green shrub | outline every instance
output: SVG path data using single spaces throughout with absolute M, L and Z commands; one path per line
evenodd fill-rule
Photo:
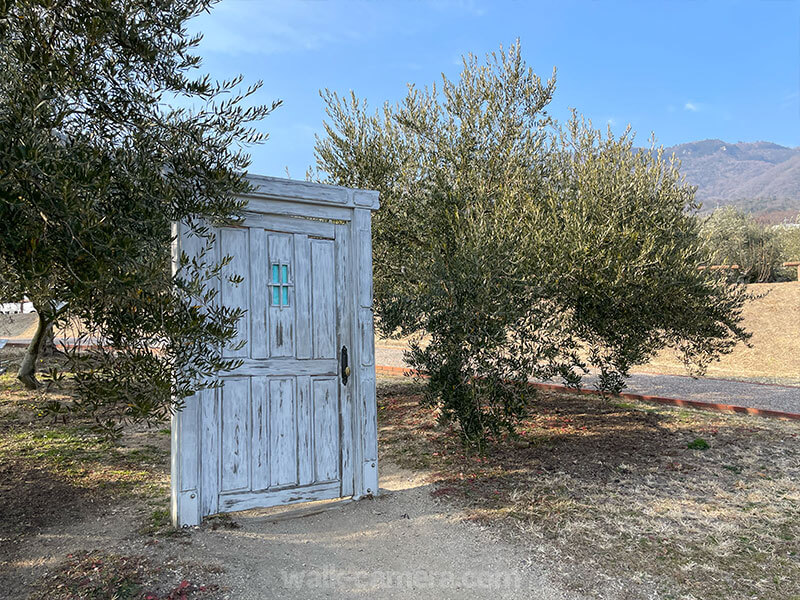
M 697 438 L 691 442 L 687 443 L 687 448 L 695 450 L 706 450 L 710 448 L 710 446 L 707 441 L 702 438 Z

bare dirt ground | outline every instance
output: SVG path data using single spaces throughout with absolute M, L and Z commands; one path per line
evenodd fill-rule
M 566 593 L 544 575 L 543 570 L 478 524 L 464 522 L 462 511 L 433 499 L 423 477 L 386 464 L 382 465 L 385 494 L 375 499 L 337 505 L 317 514 L 280 519 L 287 509 L 255 510 L 211 522 L 186 534 L 149 536 L 140 534 L 142 512 L 135 505 L 116 509 L 109 505 L 81 519 L 44 528 L 18 546 L 2 587 L 10 598 L 20 598 L 33 588 L 37 598 L 81 598 L 79 587 L 73 595 L 60 595 L 56 586 L 64 580 L 63 568 L 71 564 L 67 556 L 87 552 L 105 564 L 121 558 L 143 565 L 149 572 L 157 564 L 174 583 L 185 581 L 198 591 L 188 597 L 245 599 L 286 598 L 445 598 L 538 598 L 554 600 L 578 597 Z M 149 573 L 145 573 L 153 597 L 167 597 L 168 589 Z
M 519 424 L 516 436 L 504 435 L 491 440 L 484 455 L 464 451 L 455 427 L 438 424 L 435 409 L 421 405 L 422 387 L 401 378 L 385 378 L 379 389 L 379 421 L 382 449 L 388 458 L 408 468 L 418 468 L 433 474 L 434 494 L 468 511 L 473 519 L 501 533 L 523 553 L 559 571 L 563 585 L 593 598 L 712 600 L 800 600 L 800 423 L 685 409 L 628 401 L 604 401 L 590 396 L 543 392 L 529 399 L 530 415 Z
M 168 429 L 128 429 L 118 445 L 96 440 L 85 422 L 43 422 L 36 414 L 45 398 L 25 391 L 8 373 L 0 379 L 0 598 L 150 600 L 304 598 L 538 598 L 552 600 L 580 598 L 556 583 L 556 568 L 545 568 L 483 525 L 465 520 L 465 511 L 432 495 L 431 473 L 402 470 L 389 461 L 381 462 L 381 496 L 363 501 L 250 511 L 207 520 L 201 527 L 175 533 L 168 524 Z M 4 350 L 0 358 L 14 362 L 21 353 Z
M 375 499 L 343 504 L 324 512 L 301 518 L 272 521 L 286 509 L 253 511 L 232 516 L 239 527 L 214 530 L 204 529 L 191 537 L 194 558 L 226 565 L 226 576 L 234 598 L 409 598 L 539 598 L 546 599 L 575 598 L 548 579 L 540 565 L 532 564 L 513 547 L 501 541 L 488 530 L 464 521 L 464 514 L 455 506 L 438 502 L 431 497 L 431 486 L 422 474 L 406 471 L 386 462 L 381 465 L 383 495 Z
M 464 451 L 454 428 L 437 425 L 435 411 L 420 405 L 421 389 L 404 378 L 382 378 L 378 384 L 382 496 L 357 502 L 254 511 L 209 519 L 199 528 L 175 533 L 170 527 L 167 506 L 169 429 L 128 429 L 119 445 L 97 441 L 84 421 L 44 422 L 37 413 L 47 398 L 24 391 L 9 374 L 0 377 L 0 598 L 154 600 L 300 598 L 560 598 L 722 600 L 800 600 L 800 426 L 796 423 L 678 409 L 633 402 L 604 402 L 583 396 L 546 393 L 531 401 L 531 416 L 521 424 L 518 435 L 495 440 L 484 455 Z M 5 349 L 0 359 L 17 361 L 21 352 Z

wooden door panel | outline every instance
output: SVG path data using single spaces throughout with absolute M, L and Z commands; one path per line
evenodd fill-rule
M 314 455 L 316 482 L 339 480 L 339 464 L 340 460 L 339 447 L 340 441 L 339 418 L 338 383 L 337 378 L 314 378 L 313 383 L 314 435 Z
M 298 485 L 303 486 L 308 485 L 314 482 L 314 433 L 313 429 L 314 417 L 314 408 L 312 392 L 312 380 L 310 376 L 299 376 L 297 380 L 297 394 L 298 452 Z
M 312 357 L 312 331 L 310 327 L 302 325 L 312 322 L 312 310 L 311 303 L 312 293 L 311 270 L 311 258 L 310 241 L 307 235 L 297 233 L 293 234 L 294 249 L 294 264 L 295 278 L 294 282 L 295 294 L 295 349 L 294 356 L 298 359 L 308 359 Z
M 199 431 L 201 432 L 200 445 L 201 514 L 206 515 L 218 512 L 219 485 L 220 412 L 220 404 L 219 400 L 220 390 L 206 389 L 199 393 L 198 397 L 201 414 Z
M 291 286 L 285 286 L 281 284 L 279 288 L 274 285 L 274 268 L 278 266 L 278 284 L 283 279 L 285 266 L 289 280 L 293 285 L 295 262 L 293 258 L 293 240 L 291 235 L 271 232 L 267 232 L 268 246 L 268 263 L 265 267 L 267 271 L 270 283 L 269 289 L 267 293 L 267 301 L 269 305 L 269 329 L 270 357 L 294 357 L 294 338 L 296 290 Z M 283 300 L 288 300 L 287 304 L 283 306 Z M 277 288 L 277 297 L 274 295 Z
M 309 231 L 303 233 L 300 220 L 293 219 L 290 228 L 282 221 L 273 224 L 264 216 L 261 226 L 221 228 L 217 238 L 217 255 L 233 257 L 224 269 L 223 279 L 235 273 L 244 279 L 236 285 L 224 280 L 220 285 L 220 301 L 226 306 L 246 309 L 246 317 L 239 323 L 237 339 L 245 342 L 240 350 L 227 349 L 224 355 L 241 359 L 241 365 L 224 376 L 224 386 L 203 392 L 197 421 L 202 435 L 202 466 L 199 473 L 203 491 L 200 501 L 202 514 L 327 498 L 353 493 L 352 449 L 343 452 L 342 435 L 352 435 L 349 388 L 341 383 L 339 371 L 339 346 L 350 344 L 351 329 L 348 305 L 342 301 L 348 240 L 344 227 L 310 221 Z
M 320 375 L 335 375 L 338 371 L 338 359 L 314 359 L 296 360 L 289 358 L 275 358 L 273 359 L 242 359 L 242 365 L 230 372 L 230 376 L 244 376 L 248 375 L 255 376 L 287 376 Z
M 244 378 L 228 378 L 221 390 L 221 460 L 220 490 L 224 492 L 229 491 L 250 489 L 249 469 L 251 440 L 250 435 L 250 379 Z
M 338 337 L 337 349 L 346 346 L 351 347 L 353 339 L 353 320 L 351 316 L 353 311 L 351 286 L 349 284 L 349 270 L 352 258 L 350 250 L 350 231 L 347 225 L 337 223 L 335 231 L 336 276 L 335 276 Z M 341 484 L 341 496 L 351 496 L 355 489 L 354 472 L 356 457 L 356 449 L 353 442 L 356 426 L 354 408 L 353 384 L 344 385 L 337 371 L 340 400 L 340 439 L 344 441 L 340 446 Z
M 311 243 L 311 273 L 312 321 L 314 358 L 336 358 L 336 333 L 334 244 L 329 240 L 321 240 L 313 239 Z
M 252 429 L 251 442 L 251 490 L 260 490 L 267 489 L 270 485 L 270 469 L 269 415 L 270 409 L 268 391 L 268 378 L 264 376 L 255 376 L 250 378 L 251 396 Z
M 184 255 L 211 263 L 230 256 L 221 273 L 216 303 L 245 311 L 232 344 L 222 350 L 223 356 L 237 359 L 238 368 L 221 374 L 221 386 L 198 391 L 172 419 L 172 512 L 175 525 L 196 525 L 208 514 L 347 496 L 359 496 L 378 492 L 372 328 L 371 248 L 370 211 L 378 208 L 377 193 L 250 176 L 256 187 L 245 198 L 248 204 L 240 223 L 214 229 L 216 242 L 212 255 L 205 255 L 202 242 L 187 223 L 173 223 L 173 270 L 180 274 Z M 341 349 L 349 348 L 350 381 L 345 384 L 341 376 Z M 234 274 L 242 279 L 237 284 L 228 281 Z
M 295 399 L 295 378 L 270 378 L 269 387 L 270 471 L 271 469 L 270 481 L 271 487 L 280 487 L 297 484 L 297 441 Z
M 232 308 L 240 308 L 247 311 L 237 325 L 237 335 L 224 350 L 223 355 L 227 357 L 244 357 L 249 356 L 248 340 L 249 336 L 249 319 L 250 297 L 249 268 L 250 262 L 248 230 L 243 228 L 221 228 L 218 235 L 218 242 L 220 257 L 230 256 L 230 262 L 223 267 L 220 294 L 220 300 L 224 306 Z M 243 279 L 240 283 L 231 283 L 230 278 L 237 275 Z M 245 343 L 239 348 L 235 347 L 242 342 Z
M 254 359 L 261 359 L 269 357 L 268 324 L 268 296 L 267 292 L 269 283 L 268 268 L 267 232 L 263 229 L 257 228 L 250 228 L 249 233 L 250 307 L 249 313 L 250 327 L 250 356 Z
M 340 484 L 335 481 L 298 488 L 285 488 L 269 492 L 268 497 L 262 492 L 251 492 L 227 494 L 219 497 L 219 512 L 229 512 L 271 506 L 290 504 L 335 498 L 340 496 Z

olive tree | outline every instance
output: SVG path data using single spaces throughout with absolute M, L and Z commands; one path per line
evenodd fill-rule
M 749 283 L 774 282 L 781 274 L 783 258 L 782 237 L 778 231 L 773 228 L 758 222 L 750 215 L 734 207 L 721 207 L 704 219 L 701 229 L 701 235 L 709 255 L 709 261 L 715 265 L 737 266 L 736 276 Z
M 254 105 L 248 100 L 261 84 L 241 89 L 241 78 L 219 83 L 195 73 L 201 61 L 192 53 L 201 37 L 187 34 L 187 20 L 212 7 L 211 0 L 20 0 L 0 4 L 0 232 L 0 291 L 8 298 L 30 297 L 39 315 L 39 326 L 18 376 L 30 388 L 39 384 L 34 371 L 43 335 L 53 323 L 78 322 L 93 350 L 68 353 L 78 395 L 69 408 L 94 414 L 100 426 L 113 433 L 119 421 L 163 418 L 195 390 L 213 384 L 216 372 L 236 366 L 221 356 L 221 346 L 233 339 L 240 312 L 217 306 L 209 279 L 219 276 L 221 263 L 210 254 L 175 257 L 177 270 L 171 272 L 171 222 L 184 221 L 207 249 L 214 240 L 208 224 L 234 219 L 242 207 L 237 195 L 249 188 L 242 175 L 249 162 L 245 147 L 266 137 L 252 126 L 278 105 Z
M 362 99 L 324 91 L 328 119 L 316 146 L 317 178 L 341 184 L 379 189 L 383 207 L 374 217 L 375 303 L 379 326 L 386 335 L 413 336 L 406 359 L 428 378 L 426 401 L 440 408 L 442 421 L 456 421 L 466 442 L 482 443 L 487 433 L 511 429 L 533 397 L 529 378 L 560 378 L 574 386 L 591 367 L 599 372 L 599 388 L 618 393 L 630 368 L 666 345 L 676 347 L 699 369 L 748 335 L 740 327 L 744 292 L 697 270 L 704 257 L 694 212 L 693 189 L 681 179 L 677 166 L 660 155 L 635 151 L 630 135 L 604 136 L 576 117 L 561 128 L 546 113 L 555 89 L 555 75 L 545 83 L 526 66 L 518 44 L 488 56 L 483 63 L 473 56 L 466 57 L 460 78 L 422 89 L 411 86 L 404 101 L 372 112 Z
M 575 116 L 554 135 L 551 151 L 552 169 L 545 203 L 546 225 L 553 233 L 548 250 L 567 263 L 553 293 L 562 309 L 565 325 L 579 340 L 591 366 L 599 371 L 601 389 L 619 393 L 632 366 L 646 362 L 659 350 L 668 346 L 679 352 L 689 370 L 701 374 L 712 360 L 731 351 L 738 342 L 746 342 L 750 336 L 742 327 L 741 308 L 749 296 L 743 286 L 729 284 L 722 274 L 697 269 L 709 260 L 701 235 L 693 189 L 680 175 L 678 162 L 652 143 L 649 152 L 635 149 L 630 129 L 616 139 L 609 130 L 605 135 Z

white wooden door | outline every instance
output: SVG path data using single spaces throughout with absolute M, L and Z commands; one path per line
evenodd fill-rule
M 224 377 L 223 388 L 204 393 L 201 402 L 202 457 L 201 464 L 201 515 L 343 496 L 353 495 L 353 466 L 351 452 L 351 398 L 343 370 L 345 357 L 350 347 L 347 303 L 344 285 L 348 259 L 347 228 L 329 223 L 281 217 L 258 216 L 245 220 L 245 227 L 221 228 L 216 235 L 219 257 L 232 256 L 231 262 L 225 267 L 226 275 L 238 274 L 245 279 L 237 285 L 223 279 L 219 299 L 224 305 L 242 307 L 247 313 L 238 326 L 238 348 L 227 348 L 224 355 L 243 359 L 242 367 Z
M 201 391 L 186 400 L 184 408 L 172 416 L 172 522 L 177 526 L 197 525 L 207 514 L 345 496 L 356 498 L 378 494 L 377 445 L 372 297 L 371 212 L 379 208 L 377 192 L 251 175 L 246 217 L 240 226 L 216 229 L 216 260 L 232 256 L 225 273 L 242 276 L 241 284 L 220 283 L 218 302 L 245 309 L 234 345 L 224 350 L 226 355 L 241 361 L 239 369 L 222 374 L 223 387 Z M 173 269 L 180 269 L 180 257 L 199 257 L 202 245 L 184 224 L 174 224 Z M 345 378 L 345 365 L 353 372 Z

